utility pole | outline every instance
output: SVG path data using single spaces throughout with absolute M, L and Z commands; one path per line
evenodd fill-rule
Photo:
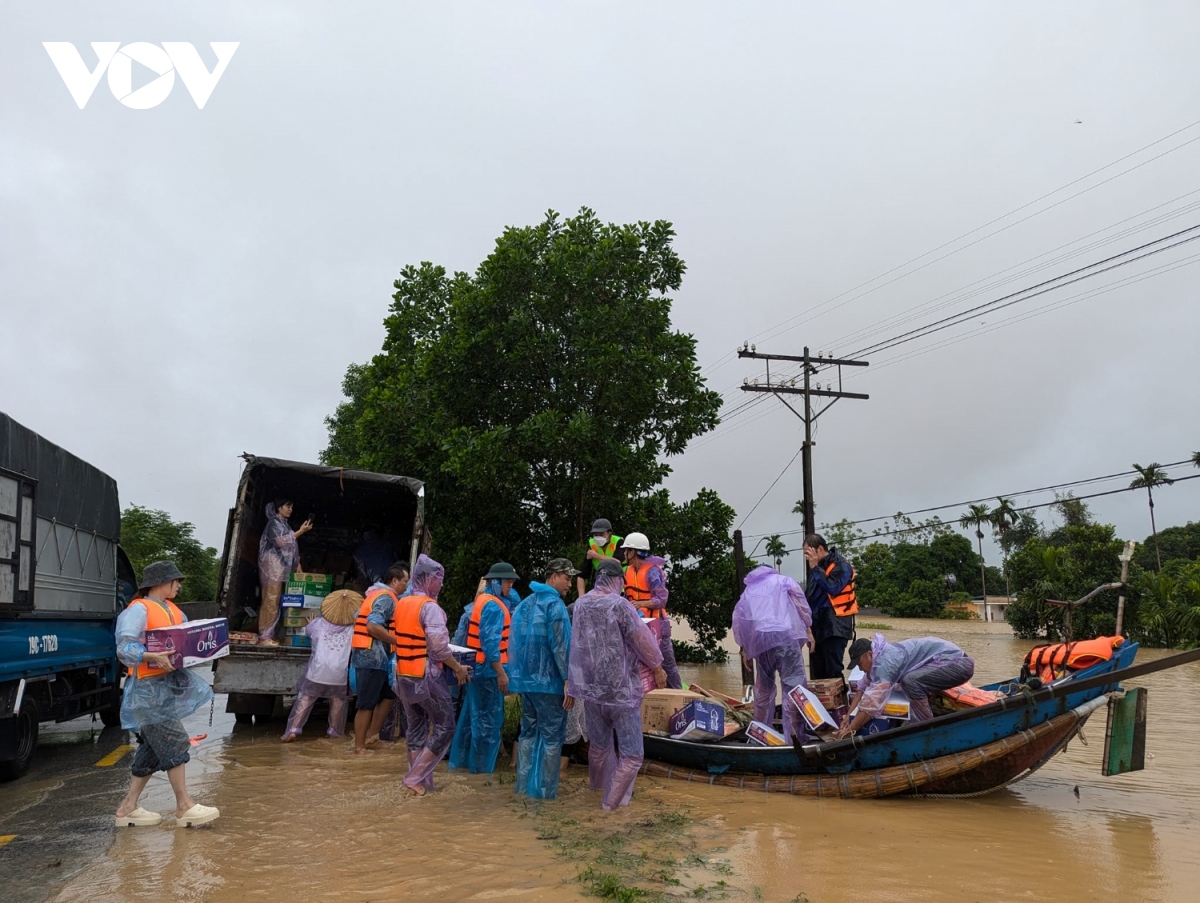
M 746 379 L 741 388 L 744 392 L 770 392 L 803 421 L 805 432 L 802 449 L 802 460 L 804 495 L 803 502 L 803 522 L 806 535 L 815 532 L 815 511 L 812 468 L 812 427 L 819 417 L 841 398 L 867 400 L 870 395 L 842 391 L 842 367 L 869 367 L 868 361 L 839 359 L 818 354 L 815 358 L 810 354 L 809 347 L 805 347 L 802 356 L 757 353 L 755 347 L 744 345 L 738 351 L 739 358 L 766 360 L 766 380 L 764 384 Z M 802 363 L 802 374 L 773 382 L 770 370 L 771 360 Z M 814 383 L 812 377 L 835 367 L 837 371 L 836 390 L 830 381 L 822 388 L 820 381 Z M 803 395 L 802 413 L 787 402 L 785 395 Z M 814 412 L 812 398 L 830 398 L 829 404 Z M 796 383 L 802 376 L 802 387 L 797 387 Z

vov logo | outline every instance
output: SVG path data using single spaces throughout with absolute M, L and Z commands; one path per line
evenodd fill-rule
M 94 70 L 89 70 L 74 44 L 69 42 L 42 42 L 46 50 L 79 108 L 83 110 L 106 70 L 110 90 L 123 105 L 135 109 L 149 109 L 162 103 L 174 88 L 176 71 L 198 107 L 202 110 L 241 42 L 209 42 L 217 58 L 217 65 L 209 72 L 194 45 L 184 42 L 163 42 L 161 46 L 144 42 L 122 45 L 118 42 L 90 42 L 99 60 Z M 132 88 L 134 61 L 150 70 L 158 76 L 136 90 Z

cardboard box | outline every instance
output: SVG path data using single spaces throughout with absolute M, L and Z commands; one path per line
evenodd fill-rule
M 450 649 L 455 659 L 468 670 L 468 675 L 473 676 L 476 666 L 476 650 L 466 647 L 449 644 Z M 454 687 L 458 686 L 454 673 L 449 667 L 442 665 L 443 677 L 448 686 Z M 485 664 L 477 667 L 485 667 L 491 670 L 490 666 Z
M 808 681 L 808 687 L 821 702 L 828 711 L 845 704 L 847 700 L 845 684 L 839 677 L 831 679 L 817 679 Z
M 693 700 L 704 699 L 701 695 L 690 691 L 669 689 L 657 689 L 646 693 L 643 699 L 641 709 L 643 731 L 666 733 L 669 728 L 671 716 L 684 707 Z
M 724 709 L 720 704 L 706 700 L 693 700 L 670 717 L 668 735 L 674 739 L 695 740 L 721 740 L 725 734 L 725 726 Z
M 789 697 L 799 710 L 802 717 L 810 729 L 815 731 L 828 728 L 836 729 L 840 726 L 833 720 L 828 711 L 812 691 L 802 686 L 798 686 L 789 691 Z
M 290 609 L 319 610 L 324 600 L 325 596 L 302 594 L 289 594 L 282 595 L 280 604 L 283 609 Z
M 772 728 L 758 721 L 752 721 L 746 730 L 748 741 L 750 745 L 767 747 L 786 746 L 787 742 L 783 735 Z
M 282 645 L 294 647 L 311 647 L 311 641 L 309 637 L 302 634 L 286 636 L 280 641 Z
M 285 628 L 290 627 L 304 627 L 308 625 L 315 616 L 316 612 L 306 609 L 289 608 L 284 610 L 282 614 L 282 623 Z
M 911 702 L 904 692 L 898 688 L 893 688 L 880 714 L 881 717 L 889 719 L 910 720 Z
M 856 665 L 851 671 L 848 678 L 849 688 L 851 692 L 857 692 L 860 684 L 866 677 L 865 673 Z
M 228 624 L 226 618 L 214 618 L 186 622 L 180 626 L 160 628 L 146 631 L 145 635 L 147 652 L 170 652 L 173 667 L 177 669 L 202 665 L 229 654 L 229 641 Z
M 285 589 L 286 594 L 293 595 L 314 595 L 323 598 L 333 592 L 333 575 L 326 574 L 294 573 L 289 576 Z

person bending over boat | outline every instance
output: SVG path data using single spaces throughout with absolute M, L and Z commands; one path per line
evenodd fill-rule
M 596 586 L 575 603 L 569 656 L 567 694 L 574 699 L 586 701 L 585 720 L 589 742 L 589 773 L 591 790 L 603 791 L 602 808 L 609 810 L 628 805 L 643 758 L 643 740 L 640 708 L 643 695 L 638 675 L 640 664 L 653 669 L 657 688 L 667 685 L 658 643 L 631 605 L 621 595 L 625 580 L 619 563 L 607 560 L 596 567 Z M 614 749 L 614 733 L 619 747 Z
M 870 682 L 859 700 L 857 714 L 834 735 L 838 740 L 851 735 L 881 713 L 893 689 L 899 688 L 910 700 L 910 722 L 928 721 L 933 717 L 928 697 L 942 690 L 956 687 L 970 680 L 974 673 L 975 661 L 955 644 L 937 637 L 914 638 L 891 643 L 881 634 L 876 633 L 873 640 L 857 639 L 851 647 L 850 658 L 869 678 Z
M 783 730 L 789 742 L 796 738 L 803 739 L 803 727 L 799 711 L 787 693 L 795 687 L 807 685 L 802 649 L 804 642 L 813 650 L 812 615 L 804 593 L 796 581 L 766 566 L 760 566 L 745 577 L 745 590 L 734 608 L 732 623 L 734 639 L 755 664 L 754 718 L 767 726 L 773 725 L 777 676 L 783 691 Z

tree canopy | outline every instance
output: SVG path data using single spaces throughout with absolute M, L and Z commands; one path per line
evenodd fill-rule
M 131 504 L 121 514 L 121 543 L 139 578 L 147 565 L 158 560 L 173 560 L 186 577 L 176 601 L 180 602 L 216 600 L 219 562 L 217 549 L 203 546 L 193 535 L 194 527 L 190 522 L 174 522 L 167 512 Z
M 330 439 L 324 462 L 424 478 L 434 554 L 447 568 L 447 598 L 452 612 L 470 599 L 477 579 L 494 560 L 509 559 L 527 579 L 552 556 L 582 559 L 586 534 L 594 517 L 609 517 L 618 533 L 647 532 L 656 551 L 670 548 L 671 610 L 686 614 L 700 634 L 713 637 L 696 593 L 712 591 L 726 610 L 733 606 L 733 578 L 718 592 L 696 570 L 717 573 L 730 553 L 728 535 L 734 513 L 708 490 L 686 505 L 675 505 L 659 486 L 670 471 L 668 460 L 717 423 L 721 395 L 706 388 L 696 364 L 694 337 L 671 328 L 672 293 L 680 288 L 686 267 L 671 245 L 675 234 L 669 223 L 604 224 L 587 208 L 564 220 L 551 210 L 539 225 L 507 228 L 474 273 L 452 273 L 429 262 L 404 267 L 395 283 L 382 351 L 369 362 L 350 366 L 342 386 L 347 399 L 327 421 Z M 682 535 L 698 544 L 678 549 L 674 537 Z

